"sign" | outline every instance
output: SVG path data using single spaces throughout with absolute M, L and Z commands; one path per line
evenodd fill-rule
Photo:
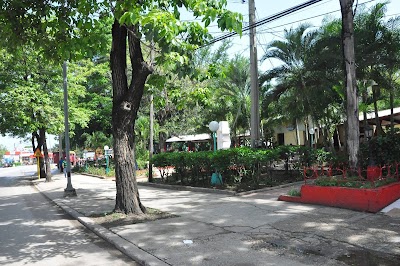
M 34 153 L 34 156 L 37 157 L 43 157 L 39 148 L 37 148 Z

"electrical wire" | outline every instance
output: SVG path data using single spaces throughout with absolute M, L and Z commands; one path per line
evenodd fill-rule
M 243 28 L 241 32 L 247 31 L 255 27 L 257 27 L 269 22 L 273 21 L 292 13 L 322 1 L 324 0 L 312 0 L 296 6 L 295 6 L 283 11 L 273 15 L 265 18 L 250 25 Z M 207 46 L 223 40 L 230 37 L 234 36 L 238 34 L 237 32 L 232 32 L 219 37 L 215 38 L 208 43 L 200 47 L 202 47 Z
M 287 16 L 296 12 L 302 10 L 322 1 L 327 1 L 325 0 L 312 0 L 314 1 L 309 1 L 299 5 L 293 7 L 263 19 L 254 23 L 254 24 L 243 27 L 242 32 L 250 30 L 251 28 L 260 26 L 278 19 L 282 17 Z M 204 47 L 234 36 L 238 34 L 236 32 L 232 32 L 215 38 L 208 43 L 200 47 Z M 304 19 L 283 24 L 279 26 L 271 27 L 269 29 L 277 28 L 299 22 L 318 17 L 333 13 L 340 11 L 341 9 L 329 12 L 319 15 L 314 16 Z M 358 3 L 358 5 L 363 5 L 371 2 L 378 1 L 376 0 L 370 0 L 362 3 Z M 318 4 L 321 5 L 322 3 Z M 331 1 L 333 0 L 328 0 Z

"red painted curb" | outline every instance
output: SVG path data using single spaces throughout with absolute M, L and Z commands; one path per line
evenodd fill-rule
M 369 189 L 364 189 L 341 187 L 328 187 L 312 185 L 303 185 L 301 188 L 301 197 L 296 197 L 284 195 L 279 196 L 278 200 L 293 202 L 305 203 L 336 207 L 375 213 L 379 211 L 396 200 L 400 198 L 400 182 L 395 183 L 377 188 Z

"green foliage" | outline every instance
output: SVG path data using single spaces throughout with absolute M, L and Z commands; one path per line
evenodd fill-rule
M 387 178 L 379 180 L 373 181 L 369 181 L 356 176 L 350 176 L 346 178 L 344 178 L 340 176 L 335 176 L 329 177 L 325 176 L 321 176 L 316 179 L 314 184 L 320 186 L 334 186 L 354 188 L 374 188 L 379 187 L 396 182 L 398 182 L 398 178 Z
M 166 176 L 167 181 L 174 176 L 180 180 L 181 184 L 189 183 L 190 184 L 202 184 L 209 187 L 210 177 L 213 172 L 217 172 L 222 175 L 225 185 L 239 187 L 245 185 L 250 185 L 254 187 L 260 186 L 260 178 L 261 168 L 272 164 L 273 161 L 279 160 L 279 150 L 259 150 L 247 148 L 233 148 L 235 149 L 220 150 L 213 152 L 209 151 L 199 152 L 181 152 L 163 153 L 154 155 L 152 162 L 155 166 L 162 170 L 170 167 L 174 167 L 175 173 Z
M 337 157 L 335 156 L 330 152 L 323 149 L 317 149 L 309 147 L 301 146 L 302 147 L 297 147 L 295 148 L 299 154 L 300 156 L 300 164 L 304 166 L 319 165 L 323 165 L 333 163 L 337 160 Z
M 90 134 L 86 133 L 82 134 L 81 138 L 85 139 L 84 146 L 85 144 L 84 148 L 87 149 L 94 151 L 98 148 L 103 149 L 103 147 L 107 145 L 108 146 L 110 147 L 113 143 L 112 138 L 106 136 L 103 132 L 99 131 L 97 131 Z
M 103 167 L 88 167 L 86 172 L 90 174 L 102 176 L 110 176 L 108 177 L 114 176 L 114 169 L 110 169 L 110 171 L 107 175 L 106 173 L 106 169 Z
M 76 123 L 73 129 L 75 134 L 71 136 L 71 145 L 84 148 L 91 145 L 84 144 L 87 138 L 80 136 L 92 136 L 98 132 L 104 133 L 105 137 L 110 139 L 111 131 L 112 88 L 111 83 L 110 71 L 108 62 L 104 62 L 108 58 L 99 58 L 95 60 L 82 60 L 77 63 L 69 63 L 69 92 L 71 99 L 69 103 L 72 109 L 70 118 L 72 123 L 76 120 L 81 120 L 85 123 Z M 80 110 L 74 112 L 75 107 L 79 106 Z M 75 89 L 80 88 L 80 92 L 75 93 Z M 106 144 L 112 147 L 112 141 Z M 72 83 L 75 83 L 77 88 L 72 87 Z
M 292 188 L 294 189 L 289 190 L 288 195 L 290 196 L 297 197 L 301 197 L 301 192 L 299 190 Z
M 365 167 L 372 161 L 376 164 L 381 166 L 393 164 L 399 162 L 400 154 L 400 133 L 390 134 L 374 137 L 367 142 L 363 143 L 360 147 L 360 164 Z
M 280 60 L 282 64 L 269 70 L 260 76 L 260 83 L 265 85 L 263 89 L 264 95 L 262 102 L 262 115 L 266 124 L 270 127 L 296 121 L 307 123 L 309 116 L 327 129 L 322 136 L 324 146 L 329 147 L 333 135 L 337 125 L 342 123 L 346 118 L 345 98 L 346 94 L 345 85 L 343 81 L 343 57 L 341 41 L 342 21 L 338 19 L 326 19 L 321 27 L 315 30 L 310 28 L 307 24 L 291 29 L 285 30 L 283 40 L 273 41 L 266 46 L 263 60 L 271 58 Z M 356 52 L 357 76 L 359 80 L 359 93 L 364 97 L 360 110 L 371 111 L 373 103 L 377 101 L 380 109 L 398 106 L 397 92 L 399 88 L 400 44 L 399 17 L 389 18 L 385 17 L 386 9 L 386 3 L 379 3 L 367 9 L 361 7 L 356 13 L 354 21 L 355 48 Z M 374 80 L 379 84 L 376 97 L 371 96 L 367 89 Z M 273 79 L 274 86 L 269 82 Z
M 251 105 L 250 100 L 249 59 L 240 55 L 235 55 L 235 57 L 225 63 L 225 65 L 221 67 L 222 74 L 222 78 L 216 79 L 216 83 L 219 89 L 216 94 L 217 99 L 224 99 L 224 106 L 220 105 L 218 100 L 215 101 L 217 105 L 218 111 L 225 114 L 225 120 L 228 120 L 235 135 L 246 131 L 248 128 L 250 123 L 249 119 L 250 115 L 250 107 Z
M 8 133 L 15 136 L 25 136 L 37 131 L 40 128 L 44 128 L 50 133 L 58 133 L 62 125 L 62 111 L 59 99 L 62 99 L 62 82 L 61 67 L 49 64 L 37 51 L 32 50 L 32 46 L 26 46 L 22 48 L 14 51 L 13 56 L 9 55 L 5 49 L 0 50 L 1 61 L 0 65 L 2 70 L 0 77 L 0 83 L 4 86 L 0 95 L 0 101 L 2 104 L 0 111 L 0 132 L 4 134 Z

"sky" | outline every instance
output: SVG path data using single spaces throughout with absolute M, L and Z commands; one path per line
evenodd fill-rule
M 289 29 L 297 26 L 301 23 L 309 23 L 316 27 L 320 26 L 324 18 L 328 16 L 338 18 L 340 17 L 340 7 L 339 0 L 323 0 L 323 1 L 279 19 L 270 23 L 265 24 L 257 28 L 257 44 L 258 58 L 260 59 L 264 53 L 264 46 L 274 40 L 282 39 L 284 29 Z M 307 0 L 255 0 L 256 12 L 256 21 L 278 13 L 297 5 L 307 2 Z M 245 32 L 241 38 L 238 36 L 231 38 L 233 45 L 229 52 L 232 56 L 237 53 L 239 53 L 249 57 L 249 39 L 248 32 Z M 9 150 L 14 150 L 14 148 L 22 147 L 31 145 L 30 140 L 26 141 L 22 139 L 0 136 L 0 145 L 4 145 Z M 248 23 L 248 1 L 242 4 L 242 0 L 228 0 L 228 9 L 240 13 L 244 16 L 244 20 Z M 391 18 L 394 15 L 400 16 L 400 0 L 391 0 L 387 7 L 387 16 Z M 277 65 L 280 62 L 269 60 L 259 64 L 259 70 L 262 71 Z M 365 5 L 367 8 L 380 2 L 386 2 L 381 0 L 358 0 L 359 5 Z M 218 27 L 210 27 L 210 32 L 216 37 L 225 34 L 218 31 Z M 57 142 L 52 135 L 48 141 L 49 148 L 53 147 Z
M 282 40 L 285 29 L 295 28 L 302 23 L 308 23 L 315 27 L 321 26 L 323 19 L 328 17 L 339 18 L 341 17 L 339 0 L 324 0 L 309 7 L 300 10 L 296 12 L 272 22 L 263 25 L 256 28 L 258 60 L 260 60 L 265 51 L 264 50 L 267 44 L 275 40 Z M 309 0 L 280 0 L 276 1 L 266 0 L 255 0 L 256 12 L 256 21 L 260 20 L 288 9 L 294 6 L 307 2 Z M 249 36 L 247 30 L 240 39 L 239 35 L 231 38 L 233 45 L 229 52 L 233 54 L 239 53 L 249 57 Z M 248 1 L 242 4 L 242 0 L 228 0 L 228 9 L 242 14 L 246 22 L 248 22 Z M 387 6 L 387 10 L 386 14 L 388 18 L 394 15 L 400 16 L 400 0 L 392 0 Z M 380 0 L 358 0 L 359 8 L 362 6 L 368 8 L 381 2 L 387 2 Z M 259 65 L 259 70 L 264 71 L 280 63 L 273 60 L 268 60 Z M 209 31 L 216 36 L 224 35 L 224 33 L 219 33 L 216 27 Z
M 23 149 L 21 148 L 28 147 L 30 151 L 32 149 L 32 145 L 31 140 L 27 138 L 25 139 L 21 138 L 17 138 L 10 136 L 0 136 L 0 145 L 2 145 L 6 147 L 8 151 L 21 150 Z M 55 147 L 53 146 L 59 143 L 55 140 L 55 136 L 53 135 L 47 135 L 47 144 L 48 148 L 50 148 Z

